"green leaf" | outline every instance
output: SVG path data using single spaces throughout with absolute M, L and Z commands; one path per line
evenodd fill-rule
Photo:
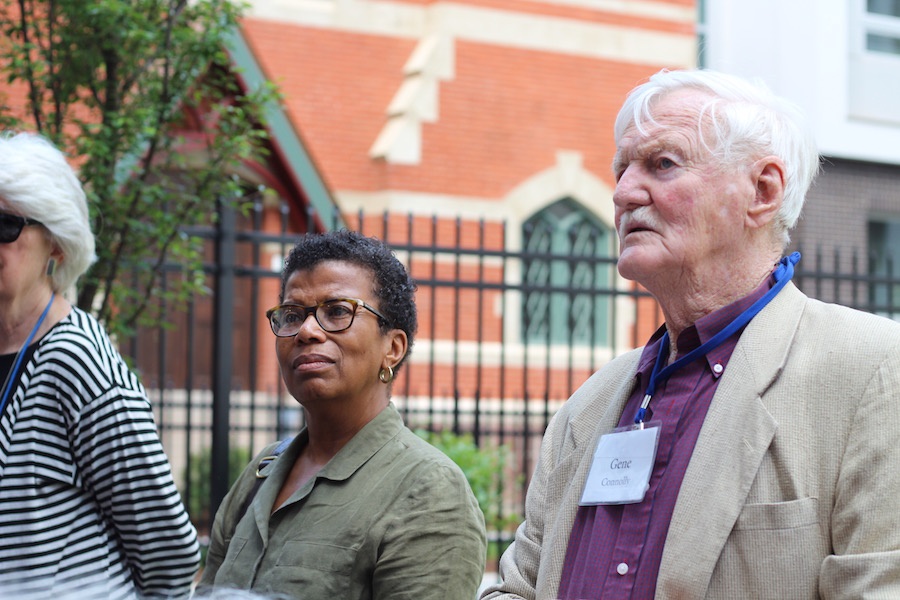
M 181 226 L 208 224 L 218 199 L 240 197 L 247 185 L 230 179 L 242 160 L 263 155 L 267 133 L 261 128 L 263 107 L 279 98 L 275 86 L 267 85 L 244 96 L 238 89 L 223 45 L 247 5 L 233 0 L 205 0 L 201 2 L 144 0 L 64 0 L 24 2 L 0 1 L 0 28 L 6 36 L 0 48 L 0 69 L 7 81 L 24 83 L 28 94 L 27 114 L 21 119 L 0 111 L 0 125 L 40 131 L 60 146 L 74 161 L 88 197 L 97 244 L 98 260 L 79 282 L 78 305 L 100 317 L 113 335 L 128 334 L 139 324 L 153 324 L 164 319 L 161 302 L 183 302 L 193 293 L 205 291 L 199 242 L 181 234 Z M 195 123 L 194 135 L 205 142 L 203 148 L 188 154 L 183 143 L 187 124 Z M 183 263 L 182 273 L 168 278 L 161 289 L 162 265 L 171 258 Z M 191 121 L 185 115 L 200 115 L 199 121 Z

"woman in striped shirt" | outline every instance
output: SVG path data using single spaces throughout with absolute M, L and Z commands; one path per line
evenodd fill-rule
M 0 394 L 0 597 L 37 598 L 166 598 L 188 596 L 199 558 L 197 539 L 172 478 L 170 467 L 159 440 L 148 399 L 136 376 L 129 370 L 100 324 L 91 316 L 75 307 L 64 297 L 95 256 L 84 192 L 62 154 L 40 136 L 23 133 L 0 137 L 0 380 L 4 381 Z

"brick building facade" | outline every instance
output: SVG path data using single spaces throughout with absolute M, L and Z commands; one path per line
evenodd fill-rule
M 239 175 L 270 190 L 261 194 L 263 228 L 281 232 L 280 206 L 290 206 L 289 233 L 307 230 L 306 210 L 338 210 L 345 224 L 410 249 L 400 253 L 417 279 L 440 282 L 419 287 L 420 329 L 414 352 L 392 392 L 402 410 L 421 408 L 428 418 L 465 419 L 464 428 L 491 437 L 514 446 L 507 500 L 514 504 L 532 470 L 541 432 L 553 411 L 589 374 L 614 355 L 644 342 L 661 319 L 654 301 L 632 297 L 633 287 L 615 273 L 616 238 L 613 225 L 613 120 L 628 90 L 658 70 L 696 65 L 696 0 L 253 0 L 231 51 L 245 85 L 269 79 L 280 87 L 284 102 L 267 116 L 272 151 L 265 165 L 250 165 Z M 238 282 L 229 327 L 216 319 L 216 295 L 197 299 L 190 316 L 179 314 L 174 329 L 140 333 L 130 350 L 152 397 L 174 471 L 182 474 L 218 434 L 211 422 L 216 409 L 230 409 L 231 447 L 253 450 L 300 425 L 299 407 L 283 390 L 263 310 L 277 302 L 277 265 L 288 244 L 282 241 L 236 252 L 240 260 L 260 249 L 249 271 L 266 274 Z M 24 92 L 6 87 L 4 96 L 20 111 Z M 583 303 L 571 289 L 576 280 L 590 289 Z M 587 256 L 592 267 L 580 270 L 573 256 Z M 217 363 L 222 347 L 229 346 L 227 365 Z M 228 329 L 234 338 L 222 343 L 216 335 Z M 187 499 L 203 493 L 187 489 Z
M 243 39 L 265 77 L 279 85 L 284 95 L 284 110 L 349 224 L 361 213 L 376 219 L 386 212 L 396 216 L 387 241 L 404 242 L 414 235 L 423 243 L 472 244 L 452 237 L 453 222 L 487 222 L 484 247 L 515 252 L 544 244 L 566 253 L 569 241 L 551 232 L 578 225 L 600 239 L 594 251 L 609 257 L 616 255 L 612 198 L 613 120 L 625 96 L 634 85 L 662 68 L 693 67 L 696 58 L 695 1 L 475 0 L 452 2 L 425 0 L 261 0 L 253 3 L 242 27 Z M 414 359 L 451 363 L 439 345 L 451 331 L 472 342 L 479 333 L 456 325 L 452 311 L 432 317 L 429 311 L 449 311 L 449 304 L 419 298 L 423 327 Z M 504 331 L 483 343 L 519 348 L 529 334 L 518 302 L 505 304 Z M 652 305 L 640 331 L 635 332 L 633 319 L 620 318 L 601 327 L 620 329 L 620 342 L 610 355 L 642 342 L 657 323 Z M 495 333 L 499 310 L 485 315 L 484 329 Z M 612 270 L 603 285 L 628 288 Z M 551 395 L 561 401 L 572 391 L 562 384 Z M 405 232 L 404 221 L 420 219 L 422 225 Z M 550 233 L 542 240 L 533 232 L 542 226 Z M 435 216 L 444 223 L 432 229 L 427 221 Z M 529 277 L 528 273 L 507 273 L 504 277 Z M 432 320 L 448 331 L 429 329 Z M 419 275 L 415 261 L 409 262 L 414 275 Z

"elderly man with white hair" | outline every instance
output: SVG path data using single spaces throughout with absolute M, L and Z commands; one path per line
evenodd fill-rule
M 482 594 L 483 599 L 818 598 L 900 597 L 900 373 L 900 323 L 805 297 L 790 281 L 800 255 L 783 256 L 819 162 L 813 138 L 798 109 L 760 85 L 713 71 L 662 71 L 632 91 L 617 117 L 614 203 L 620 244 L 619 273 L 645 287 L 658 300 L 666 321 L 645 346 L 613 360 L 579 388 L 549 424 L 526 504 L 526 519 L 500 563 L 500 581 Z

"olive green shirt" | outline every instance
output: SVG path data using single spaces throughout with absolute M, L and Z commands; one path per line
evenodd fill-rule
M 242 520 L 236 523 L 241 504 L 254 483 L 259 457 L 250 464 L 225 498 L 215 518 L 206 565 L 199 587 L 249 589 L 262 594 L 280 594 L 306 600 L 399 599 L 473 600 L 484 573 L 486 538 L 483 515 L 463 473 L 450 459 L 407 429 L 392 404 L 356 434 L 338 454 L 270 516 L 274 500 L 308 437 L 305 428 L 279 457 L 261 472 L 268 475 Z M 260 456 L 270 453 L 275 445 L 266 448 Z

